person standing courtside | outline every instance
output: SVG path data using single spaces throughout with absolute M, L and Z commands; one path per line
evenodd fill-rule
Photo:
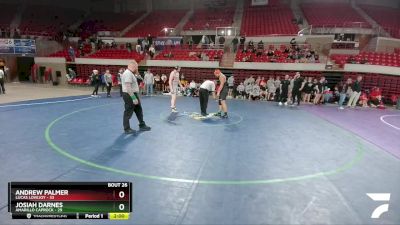
M 122 97 L 122 88 L 121 77 L 123 73 L 125 70 L 124 68 L 120 68 L 118 74 L 118 78 L 117 76 L 119 88 L 120 93 L 120 97 Z
M 201 114 L 202 116 L 206 116 L 208 115 L 207 112 L 208 101 L 210 92 L 214 93 L 213 94 L 214 100 L 215 98 L 215 84 L 213 81 L 207 80 L 200 85 L 199 96 L 200 102 Z
M 215 69 L 214 74 L 219 80 L 219 87 L 217 91 L 217 94 L 219 106 L 219 111 L 216 115 L 221 117 L 222 118 L 228 118 L 228 110 L 226 102 L 226 98 L 228 94 L 228 86 L 226 81 L 226 77 L 219 69 Z
M 283 103 L 285 106 L 287 105 L 288 97 L 289 88 L 290 84 L 289 75 L 286 74 L 284 78 L 280 84 L 279 92 L 280 90 L 279 97 L 279 105 L 281 106 Z
M 180 81 L 179 73 L 180 71 L 180 67 L 175 67 L 173 71 L 170 73 L 169 80 L 169 84 L 171 96 L 171 111 L 174 112 L 178 112 L 176 108 L 176 101 L 177 95 L 179 91 L 179 87 L 183 89 L 182 85 Z
M 296 98 L 297 98 L 297 105 L 300 105 L 301 97 L 301 92 L 304 87 L 304 81 L 300 74 L 300 72 L 296 72 L 295 76 L 294 77 L 293 81 L 292 98 L 292 106 L 294 106 Z
M 98 92 L 99 86 L 101 82 L 101 79 L 99 75 L 99 71 L 97 70 L 93 70 L 92 72 L 91 79 L 94 86 L 94 89 L 92 93 L 92 97 L 98 97 Z
M 133 114 L 134 111 L 139 122 L 139 127 L 140 131 L 149 131 L 151 128 L 147 126 L 143 119 L 143 112 L 141 104 L 139 97 L 139 86 L 135 74 L 139 73 L 138 72 L 138 65 L 136 61 L 132 61 L 132 62 L 128 64 L 128 67 L 122 75 L 121 78 L 123 97 L 125 109 L 123 117 L 123 124 L 124 130 L 126 134 L 131 134 L 136 132 L 132 129 L 131 129 L 129 121 Z
M 106 70 L 104 76 L 103 74 L 105 82 L 105 83 L 107 87 L 107 97 L 111 97 L 111 94 L 110 94 L 112 86 L 112 76 L 109 70 Z
M 227 79 L 228 87 L 228 95 L 231 99 L 233 97 L 234 83 L 234 75 L 232 75 Z
M 0 89 L 1 87 L 0 91 L 0 95 L 1 93 L 4 94 L 5 94 L 5 89 L 4 85 L 5 81 L 5 73 L 3 69 L 0 69 Z
M 353 92 L 352 93 L 348 102 L 347 106 L 350 107 L 350 105 L 353 109 L 355 107 L 360 97 L 361 93 L 361 84 L 362 76 L 358 76 L 352 87 Z
M 153 94 L 154 78 L 153 72 L 152 74 L 150 70 L 151 69 L 148 69 L 144 76 L 144 81 L 146 89 L 146 95 L 148 96 L 152 96 Z

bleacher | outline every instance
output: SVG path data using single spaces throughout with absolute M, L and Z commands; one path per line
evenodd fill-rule
M 3 28 L 9 27 L 18 9 L 18 5 L 10 4 L 6 4 L 2 3 L 0 6 L 1 10 L 0 24 L 0 28 L 5 29 Z
M 123 13 L 101 12 L 96 12 L 91 14 L 80 26 L 82 28 L 88 30 L 92 32 L 105 31 L 120 31 L 126 28 L 130 24 L 136 20 L 146 12 L 142 12 L 130 13 Z
M 288 58 L 290 52 L 293 54 L 295 51 L 290 47 L 292 46 L 282 44 L 278 46 L 273 45 L 265 46 L 264 50 L 263 50 L 261 55 L 257 55 L 257 44 L 256 42 L 254 47 L 256 50 L 256 52 L 249 51 L 245 52 L 243 52 L 243 48 L 240 48 L 236 54 L 235 62 L 260 62 L 283 63 L 296 63 L 305 61 L 304 62 L 304 63 L 309 62 L 304 60 L 305 58 L 300 59 L 296 60 L 289 58 L 291 57 Z M 305 53 L 307 49 L 311 50 L 311 45 L 305 44 L 303 45 L 299 45 L 301 49 L 299 53 Z M 266 54 L 270 49 L 274 54 L 273 56 L 269 56 Z M 319 63 L 319 60 L 315 60 L 314 63 Z M 285 52 L 285 49 L 289 50 L 289 52 Z
M 360 5 L 360 9 L 361 8 L 372 18 L 382 27 L 388 32 L 389 32 L 391 36 L 396 38 L 400 38 L 400 10 L 398 9 L 386 7 L 379 6 L 365 5 Z
M 301 8 L 309 24 L 315 27 L 358 27 L 369 28 L 371 27 L 363 17 L 355 10 L 354 10 L 350 4 L 336 3 L 304 3 L 306 4 L 301 4 Z
M 187 12 L 186 10 L 159 10 L 152 12 L 143 19 L 140 23 L 135 26 L 125 34 L 125 37 L 145 37 L 149 34 L 152 36 L 164 36 L 163 28 L 175 28 L 175 27 Z
M 68 49 L 65 49 L 51 54 L 47 57 L 61 57 L 65 58 L 68 62 L 72 61 L 68 51 Z M 79 56 L 79 52 L 78 49 L 74 49 L 75 51 L 75 57 L 78 57 Z
M 156 60 L 177 60 L 198 61 L 202 61 L 201 56 L 202 53 L 208 57 L 208 61 L 219 61 L 222 57 L 224 52 L 220 48 L 219 50 L 215 49 L 199 49 L 195 48 L 191 49 L 183 48 L 185 49 L 179 48 L 169 48 L 162 51 L 157 55 L 153 58 Z
M 362 75 L 363 77 L 362 84 L 363 92 L 368 91 L 375 87 L 379 87 L 382 91 L 382 95 L 388 97 L 392 96 L 393 95 L 400 96 L 400 79 L 396 76 L 387 75 L 371 73 L 345 73 L 344 76 L 344 81 L 348 78 L 352 78 L 354 81 L 358 75 Z
M 246 1 L 245 9 L 244 9 L 241 28 L 241 33 L 247 36 L 251 36 L 270 35 L 274 34 L 287 35 L 295 34 L 299 31 L 299 27 L 291 21 L 295 18 L 289 6 L 285 5 L 259 6 L 251 6 L 251 1 Z
M 189 20 L 184 26 L 184 30 L 214 30 L 218 27 L 224 27 L 231 26 L 233 21 L 233 17 L 235 12 L 235 8 L 212 8 L 210 9 L 201 9 L 195 10 L 192 16 Z
M 134 51 L 129 52 L 128 50 L 124 49 L 101 49 L 94 53 L 84 57 L 86 58 L 90 58 L 109 59 L 134 59 L 138 62 L 140 62 L 142 59 L 143 61 L 144 55 L 142 54 L 140 54 Z
M 331 59 L 342 68 L 343 68 L 344 64 L 348 63 L 363 64 L 379 65 L 386 66 L 400 67 L 400 53 L 389 53 L 369 52 L 362 52 L 361 54 L 355 55 L 335 54 L 331 55 Z
M 22 33 L 20 34 L 31 35 L 54 36 L 60 31 L 65 30 L 71 25 L 84 15 L 84 12 L 80 10 L 62 8 L 60 7 L 46 7 L 35 5 L 31 6 L 29 5 L 22 16 L 21 23 L 19 27 Z

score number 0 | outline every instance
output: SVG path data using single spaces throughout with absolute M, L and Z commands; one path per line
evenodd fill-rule
M 125 196 L 125 195 L 124 191 L 120 191 L 118 195 L 119 197 L 119 198 L 123 199 Z M 122 211 L 125 209 L 125 205 L 122 203 L 123 204 L 119 204 L 119 210 Z

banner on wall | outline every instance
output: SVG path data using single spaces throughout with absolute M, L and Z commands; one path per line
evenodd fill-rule
M 153 41 L 155 48 L 157 51 L 162 50 L 167 46 L 171 47 L 172 46 L 180 46 L 181 44 L 182 37 L 158 37 L 153 40 Z
M 268 5 L 268 0 L 252 0 L 252 4 L 250 5 L 254 6 L 267 5 Z
M 36 52 L 36 45 L 35 40 L 29 39 L 0 39 L 0 54 L 35 54 Z

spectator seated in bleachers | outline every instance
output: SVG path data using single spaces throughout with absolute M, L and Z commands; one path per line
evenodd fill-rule
M 298 45 L 294 48 L 290 48 L 281 44 L 280 49 L 274 49 L 274 46 L 270 46 L 270 48 L 266 50 L 259 48 L 255 49 L 254 47 L 252 52 L 248 49 L 251 49 L 251 45 L 249 44 L 247 49 L 242 49 L 237 53 L 236 57 L 236 61 L 243 62 L 260 62 L 283 63 L 319 63 L 319 56 L 314 50 L 310 49 L 310 45 Z

